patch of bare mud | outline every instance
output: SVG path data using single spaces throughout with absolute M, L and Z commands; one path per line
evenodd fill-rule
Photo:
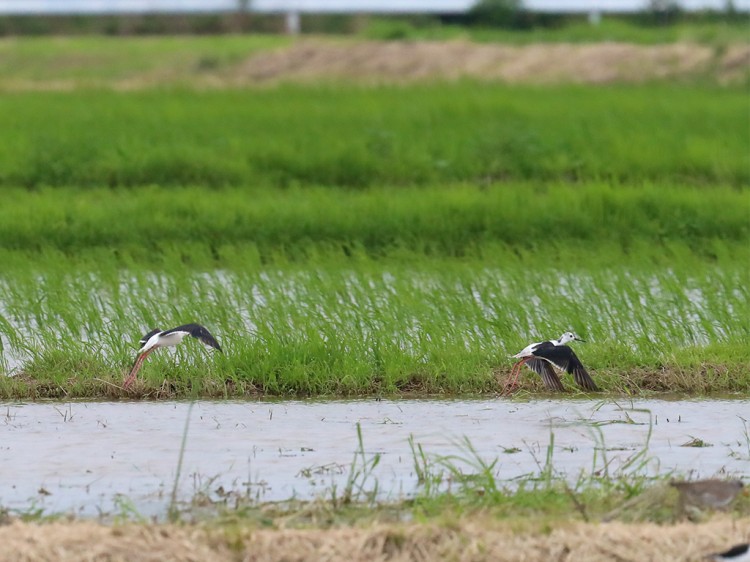
M 658 79 L 677 78 L 709 73 L 720 79 L 747 72 L 750 45 L 734 45 L 721 56 L 711 46 L 683 43 L 647 46 L 621 43 L 572 44 L 541 44 L 517 46 L 463 42 L 377 42 L 337 43 L 318 40 L 303 40 L 290 47 L 254 55 L 237 68 L 234 79 L 239 82 L 259 83 L 273 81 L 313 81 L 321 79 L 385 82 L 414 81 L 429 79 L 450 80 L 464 78 L 501 81 L 512 83 L 581 83 L 640 82 Z
M 608 42 L 584 44 L 545 43 L 519 46 L 461 41 L 361 41 L 306 38 L 284 48 L 251 53 L 244 59 L 209 70 L 202 69 L 198 58 L 176 66 L 172 61 L 163 61 L 148 69 L 134 70 L 116 78 L 71 78 L 56 76 L 56 69 L 72 62 L 64 57 L 50 61 L 50 74 L 45 78 L 0 77 L 0 91 L 66 91 L 91 88 L 108 88 L 125 91 L 142 90 L 175 85 L 209 90 L 272 85 L 283 82 L 347 81 L 368 84 L 404 83 L 433 80 L 446 81 L 468 78 L 477 80 L 537 84 L 574 83 L 587 84 L 634 83 L 658 80 L 708 79 L 723 84 L 747 80 L 750 75 L 750 44 L 735 44 L 722 48 L 692 43 L 645 45 Z
M 723 82 L 737 80 L 747 76 L 750 66 L 750 45 L 731 45 L 726 51 L 720 59 L 720 68 L 719 77 Z
M 433 525 L 380 525 L 316 530 L 282 529 L 222 530 L 188 526 L 148 525 L 130 525 L 110 527 L 89 522 L 35 524 L 16 522 L 0 528 L 0 561 L 28 562 L 111 561 L 241 561 L 252 562 L 325 560 L 329 562 L 391 561 L 396 562 L 433 560 L 480 561 L 576 560 L 582 562 L 617 560 L 658 561 L 662 562 L 699 560 L 707 554 L 719 551 L 750 538 L 750 519 L 731 520 L 728 516 L 698 524 L 684 523 L 673 525 L 608 523 L 596 524 L 578 523 L 553 526 L 553 531 L 533 533 L 511 529 L 508 524 L 485 518 L 473 518 L 445 526 Z

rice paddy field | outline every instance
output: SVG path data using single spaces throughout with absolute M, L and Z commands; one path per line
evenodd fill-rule
M 632 393 L 654 390 L 701 392 L 745 391 L 748 387 L 750 205 L 746 92 L 741 87 L 650 85 L 531 87 L 465 82 L 407 86 L 318 85 L 220 91 L 152 90 L 125 93 L 97 90 L 10 93 L 3 96 L 0 187 L 5 200 L 0 212 L 3 363 L 11 378 L 1 379 L 0 390 L 6 397 L 110 396 L 132 359 L 135 341 L 148 330 L 197 320 L 210 326 L 231 353 L 216 357 L 191 348 L 177 361 L 167 355 L 147 364 L 142 391 L 151 397 L 167 378 L 171 395 L 360 395 L 407 392 L 448 394 L 494 392 L 510 367 L 507 357 L 529 342 L 573 329 L 592 342 L 579 351 L 607 391 Z
M 415 80 L 298 73 L 296 66 L 272 81 L 234 77 L 260 56 L 295 58 L 317 46 L 279 37 L 0 39 L 0 374 L 9 439 L 34 426 L 22 419 L 26 400 L 58 408 L 57 436 L 80 426 L 87 400 L 146 400 L 170 409 L 181 400 L 232 399 L 283 409 L 286 400 L 358 399 L 384 401 L 439 399 L 508 401 L 552 400 L 537 375 L 526 369 L 514 398 L 500 397 L 513 363 L 509 357 L 530 343 L 574 331 L 587 341 L 574 347 L 602 392 L 586 396 L 565 376 L 567 395 L 598 409 L 627 400 L 715 400 L 718 408 L 750 396 L 750 132 L 746 72 L 719 73 L 728 53 L 746 53 L 746 44 L 717 28 L 707 47 L 714 55 L 678 75 L 651 73 L 644 79 L 508 81 L 491 76 L 430 74 L 420 66 Z M 294 561 L 323 551 L 350 559 L 417 560 L 422 559 L 491 560 L 558 559 L 572 552 L 579 560 L 681 560 L 718 549 L 724 542 L 748 537 L 748 500 L 743 496 L 721 517 L 684 512 L 667 480 L 692 474 L 649 471 L 648 438 L 665 416 L 641 423 L 632 412 L 588 425 L 642 424 L 644 444 L 596 442 L 592 467 L 603 451 L 630 450 L 620 472 L 583 471 L 577 480 L 555 476 L 553 421 L 548 449 L 529 447 L 538 467 L 500 481 L 497 460 L 478 456 L 467 435 L 453 455 L 435 456 L 410 441 L 418 492 L 393 502 L 370 493 L 380 454 L 368 450 L 358 422 L 351 466 L 339 465 L 349 487 L 327 489 L 319 501 L 256 503 L 227 489 L 200 488 L 187 511 L 172 512 L 190 432 L 185 420 L 170 509 L 152 535 L 145 518 L 119 489 L 114 511 L 101 516 L 114 527 L 49 522 L 61 515 L 43 510 L 44 483 L 25 509 L 0 509 L 10 559 L 73 559 L 96 542 L 107 556 L 131 557 L 139 540 L 151 544 L 153 559 L 186 559 L 273 560 L 282 544 Z M 224 354 L 190 342 L 149 356 L 133 388 L 122 387 L 144 333 L 192 322 L 204 323 L 221 343 Z M 717 476 L 750 474 L 746 419 L 732 414 L 713 439 L 727 463 Z M 41 528 L 51 535 L 64 528 L 51 550 L 34 538 Z M 498 439 L 505 419 L 506 402 L 498 402 Z M 696 434 L 682 447 L 711 447 Z M 525 443 L 506 444 L 501 454 L 511 455 Z M 95 431 L 117 423 L 97 417 Z M 333 464 L 309 468 L 320 475 Z

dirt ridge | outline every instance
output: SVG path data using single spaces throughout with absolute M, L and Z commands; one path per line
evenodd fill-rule
M 519 46 L 473 43 L 465 41 L 433 42 L 429 41 L 409 42 L 404 41 L 341 43 L 313 39 L 299 41 L 290 47 L 256 54 L 240 65 L 234 79 L 238 82 L 301 81 L 354 79 L 360 81 L 383 82 L 416 81 L 428 79 L 452 80 L 466 78 L 513 83 L 583 83 L 638 82 L 709 74 L 721 81 L 738 80 L 750 67 L 750 45 L 733 45 L 723 51 L 709 46 L 689 43 L 657 45 L 641 45 L 613 42 L 585 44 L 556 43 Z

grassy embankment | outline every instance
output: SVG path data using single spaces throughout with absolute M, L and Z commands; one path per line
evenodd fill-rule
M 464 39 L 481 42 L 495 42 L 507 44 L 524 45 L 546 43 L 570 43 L 617 42 L 652 45 L 677 42 L 698 43 L 714 45 L 720 48 L 728 44 L 747 41 L 748 18 L 746 14 L 738 14 L 733 21 L 684 22 L 671 25 L 659 25 L 645 21 L 640 22 L 604 16 L 599 25 L 591 25 L 588 21 L 571 19 L 552 26 L 536 26 L 529 29 L 514 30 L 479 26 L 469 27 L 458 25 L 441 25 L 430 19 L 370 18 L 360 32 L 362 36 L 373 39 L 438 40 Z
M 643 389 L 705 391 L 745 390 L 748 386 L 748 183 L 746 95 L 738 88 L 645 86 L 510 88 L 484 83 L 398 87 L 283 87 L 264 91 L 111 93 L 94 91 L 10 94 L 1 99 L 0 173 L 4 351 L 22 377 L 0 382 L 3 396 L 91 396 L 120 394 L 115 385 L 132 359 L 133 343 L 147 328 L 198 320 L 208 324 L 229 350 L 225 356 L 208 356 L 186 345 L 176 365 L 167 353 L 146 364 L 141 392 L 148 395 L 230 395 L 259 391 L 274 394 L 360 394 L 401 391 L 492 392 L 509 366 L 506 355 L 530 340 L 574 328 L 595 343 L 578 351 L 606 390 L 635 393 Z M 540 388 L 529 376 L 525 388 Z
M 182 37 L 12 37 L 0 39 L 0 90 L 33 88 L 50 89 L 63 89 L 102 86 L 119 82 L 123 87 L 150 86 L 161 83 L 189 85 L 190 81 L 232 68 L 257 52 L 289 45 L 292 41 L 288 37 L 269 35 L 229 35 L 209 37 L 186 36 Z
M 695 84 L 746 84 L 750 78 L 747 69 L 747 22 L 689 24 L 670 26 L 639 26 L 613 20 L 596 27 L 584 23 L 521 31 L 413 24 L 396 19 L 372 20 L 355 35 L 314 35 L 295 38 L 267 35 L 96 37 L 0 37 L 0 91 L 66 91 L 84 88 L 128 91 L 165 87 L 182 87 L 214 90 L 301 81 L 307 83 L 320 81 L 355 82 L 362 78 L 375 83 L 430 82 L 436 77 L 454 78 L 466 75 L 480 81 L 506 80 L 519 83 L 580 82 L 596 84 L 607 82 L 677 82 Z M 514 59 L 520 64 L 499 73 Z

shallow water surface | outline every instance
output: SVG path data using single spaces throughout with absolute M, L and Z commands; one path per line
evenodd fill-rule
M 648 443 L 648 474 L 673 472 L 702 478 L 723 472 L 746 477 L 750 474 L 750 450 L 747 400 L 642 400 L 626 401 L 556 400 L 514 401 L 491 399 L 487 400 L 392 400 L 259 402 L 217 401 L 184 402 L 141 402 L 3 403 L 0 446 L 0 506 L 16 510 L 42 508 L 46 513 L 71 512 L 85 516 L 116 513 L 126 505 L 145 515 L 164 515 L 175 479 L 185 423 L 190 420 L 179 487 L 179 499 L 186 501 L 202 491 L 215 498 L 234 492 L 262 501 L 312 498 L 329 495 L 334 486 L 342 490 L 358 445 L 356 423 L 361 426 L 366 457 L 382 456 L 366 488 L 377 481 L 382 499 L 406 497 L 418 488 L 409 436 L 433 459 L 440 455 L 471 456 L 462 442 L 467 437 L 483 460 L 497 460 L 496 477 L 506 481 L 542 472 L 553 432 L 552 465 L 555 472 L 574 481 L 582 472 L 634 470 L 627 462 Z M 705 441 L 706 447 L 684 446 L 695 438 Z

